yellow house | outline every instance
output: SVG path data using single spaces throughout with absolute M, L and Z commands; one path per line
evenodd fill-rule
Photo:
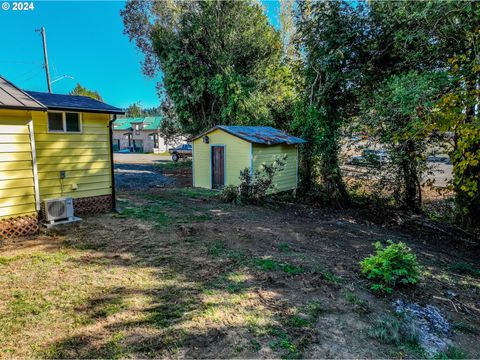
M 112 210 L 115 206 L 112 147 L 111 142 L 111 124 L 117 114 L 123 114 L 122 110 L 88 97 L 24 91 L 0 76 L 0 239 L 34 233 L 38 230 L 38 223 L 41 216 L 41 205 L 45 199 L 72 197 L 75 215 Z
M 287 134 L 271 127 L 259 126 L 217 126 L 193 138 L 193 186 L 211 189 L 217 189 L 227 185 L 238 185 L 240 172 L 247 167 L 252 174 L 256 170 L 261 170 L 263 164 L 271 164 L 278 157 L 286 156 L 286 163 L 282 171 L 277 172 L 274 178 L 275 190 L 280 191 L 295 189 L 298 183 L 298 144 L 306 142 L 304 140 Z

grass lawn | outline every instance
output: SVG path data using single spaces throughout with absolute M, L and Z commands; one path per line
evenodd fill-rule
M 386 316 L 393 316 L 391 302 L 398 298 L 438 306 L 454 326 L 451 352 L 446 357 L 480 357 L 478 345 L 480 314 L 475 312 L 479 307 L 480 277 L 478 263 L 471 249 L 453 248 L 451 243 L 431 241 L 363 221 L 350 214 L 318 210 L 236 206 L 219 203 L 214 192 L 187 188 L 166 188 L 118 195 L 122 213 L 88 217 L 78 223 L 50 230 L 37 237 L 7 242 L 0 246 L 0 357 L 83 358 L 168 357 L 206 358 L 221 357 L 316 358 L 337 357 L 400 358 L 425 356 L 418 347 L 406 341 L 391 342 L 382 327 Z M 373 241 L 389 239 L 405 241 L 416 252 L 424 270 L 423 280 L 414 290 L 401 289 L 388 296 L 374 296 L 369 290 L 370 283 L 358 275 L 358 262 L 373 251 Z M 464 307 L 454 309 L 450 303 L 439 299 L 447 289 L 456 293 Z
M 192 165 L 192 160 L 190 159 L 180 159 L 180 160 L 176 162 L 172 161 L 161 163 L 158 164 L 159 167 L 164 170 L 172 170 L 187 169 L 191 169 Z

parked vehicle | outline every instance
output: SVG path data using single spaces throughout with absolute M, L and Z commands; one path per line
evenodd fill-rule
M 362 155 L 352 156 L 348 163 L 352 165 L 374 165 L 386 163 L 390 161 L 388 153 L 383 149 L 365 149 L 362 151 Z
M 176 162 L 177 161 L 182 158 L 192 157 L 192 145 L 190 144 L 183 144 L 172 149 L 170 147 L 169 152 L 172 156 L 172 160 Z
M 436 163 L 441 163 L 445 164 L 450 165 L 452 164 L 451 160 L 449 156 L 435 155 L 431 155 L 426 158 L 427 162 Z
M 133 151 L 129 148 L 124 148 L 126 149 L 122 149 L 115 152 L 119 153 L 130 153 Z

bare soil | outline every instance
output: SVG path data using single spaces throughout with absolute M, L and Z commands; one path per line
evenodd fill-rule
M 121 190 L 118 195 L 122 213 L 89 217 L 78 223 L 57 228 L 36 237 L 6 242 L 0 248 L 0 314 L 3 324 L 0 333 L 0 357 L 95 358 L 151 357 L 224 358 L 417 358 L 426 356 L 419 349 L 404 343 L 390 344 L 371 336 L 375 320 L 392 312 L 392 302 L 397 298 L 437 306 L 453 325 L 452 345 L 471 358 L 480 358 L 480 278 L 478 274 L 462 273 L 456 265 L 466 263 L 474 270 L 480 268 L 479 247 L 440 234 L 406 231 L 401 227 L 382 223 L 376 224 L 358 211 L 337 211 L 274 203 L 264 206 L 236 206 L 219 202 L 215 193 L 188 187 L 149 187 L 132 190 Z M 359 262 L 373 252 L 373 241 L 388 239 L 405 242 L 416 254 L 424 269 L 422 281 L 416 287 L 396 289 L 392 295 L 374 295 L 369 288 L 371 283 L 359 274 Z M 187 185 L 187 170 L 170 169 L 164 172 L 180 179 L 177 184 Z M 456 294 L 451 301 L 446 294 Z

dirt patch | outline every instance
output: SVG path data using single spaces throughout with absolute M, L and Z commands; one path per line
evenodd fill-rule
M 5 323 L 0 348 L 3 356 L 19 357 L 23 356 L 92 358 L 147 357 L 231 358 L 286 357 L 331 358 L 336 357 L 417 358 L 425 355 L 407 344 L 387 344 L 369 335 L 376 319 L 386 314 L 393 315 L 392 302 L 398 298 L 424 305 L 431 304 L 439 308 L 454 328 L 452 336 L 455 345 L 467 352 L 469 357 L 478 358 L 479 298 L 480 281 L 478 257 L 464 244 L 455 246 L 455 241 L 405 233 L 401 228 L 375 224 L 362 218 L 357 212 L 338 212 L 292 206 L 284 207 L 235 206 L 218 202 L 215 192 L 186 188 L 153 188 L 148 191 L 119 191 L 121 213 L 86 218 L 81 222 L 62 227 L 38 237 L 4 245 L 0 250 L 0 315 Z M 416 288 L 400 289 L 388 296 L 374 296 L 369 289 L 370 283 L 359 275 L 359 261 L 373 252 L 373 241 L 388 239 L 404 241 L 415 251 L 424 270 L 423 279 Z M 455 293 L 455 304 L 445 300 L 447 291 Z
M 126 157 L 120 159 L 116 159 L 115 166 L 115 181 L 117 190 L 121 192 L 138 191 L 146 191 L 157 188 L 170 187 L 174 186 L 179 188 L 192 186 L 192 169 L 190 160 L 182 160 L 176 163 L 170 160 L 166 160 L 164 157 L 146 154 L 116 154 L 117 156 L 124 155 Z

